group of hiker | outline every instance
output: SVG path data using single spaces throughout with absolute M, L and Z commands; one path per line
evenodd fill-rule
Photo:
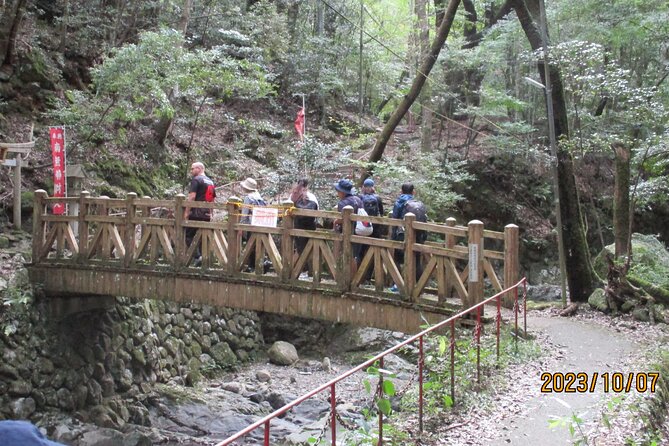
M 347 179 L 342 179 L 332 185 L 338 197 L 337 209 L 340 213 L 347 206 L 353 207 L 353 214 L 365 216 L 385 216 L 383 199 L 376 193 L 374 180 L 368 177 L 363 183 L 360 193 L 356 193 L 353 183 Z M 394 204 L 391 217 L 402 220 L 409 211 L 415 215 L 417 221 L 427 222 L 427 214 L 425 205 L 415 197 L 415 189 L 413 183 L 404 183 L 401 188 L 401 192 Z M 205 173 L 204 163 L 196 162 L 191 165 L 191 180 L 187 201 L 214 201 L 216 194 L 215 184 Z M 252 209 L 255 206 L 268 205 L 259 192 L 257 182 L 251 177 L 239 182 L 240 193 L 244 196 L 240 223 L 251 224 Z M 309 190 L 309 179 L 300 179 L 290 192 L 290 200 L 296 209 L 319 210 L 318 198 Z M 384 225 L 372 224 L 363 220 L 353 223 L 352 232 L 357 235 L 381 238 L 386 236 Z M 210 209 L 190 207 L 186 204 L 183 218 L 192 220 L 211 221 Z M 351 268 L 354 274 L 370 245 L 355 243 L 352 245 L 353 253 Z M 317 226 L 315 217 L 305 216 L 295 216 L 294 229 L 315 230 Z M 307 237 L 295 237 L 294 245 L 295 259 L 303 252 L 308 241 Z M 404 241 L 404 228 L 400 226 L 392 226 L 391 238 L 396 241 Z M 190 247 L 196 232 L 196 228 L 186 228 L 186 244 Z M 404 250 L 395 250 L 395 261 L 399 264 L 404 262 Z M 416 240 L 419 244 L 425 241 L 426 235 L 424 231 L 416 231 Z M 198 245 L 194 258 L 194 265 L 198 267 L 201 263 L 201 254 Z M 341 217 L 334 220 L 333 229 L 338 232 L 342 232 Z M 421 271 L 420 256 L 416 254 L 415 262 L 418 277 Z M 255 263 L 255 256 L 252 252 L 248 262 L 250 269 Z M 248 233 L 243 236 L 243 240 L 247 241 Z

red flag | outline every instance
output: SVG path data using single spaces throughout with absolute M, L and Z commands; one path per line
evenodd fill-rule
M 51 127 L 49 131 L 52 154 L 53 166 L 53 180 L 54 186 L 53 197 L 66 197 L 66 171 L 65 162 L 66 164 L 65 150 L 64 129 L 61 127 Z M 53 215 L 63 215 L 65 212 L 65 203 L 54 203 L 53 210 Z
M 300 139 L 303 139 L 304 135 L 305 127 L 305 113 L 304 108 L 300 108 L 300 110 L 298 111 L 296 119 L 294 124 L 297 132 L 300 137 Z

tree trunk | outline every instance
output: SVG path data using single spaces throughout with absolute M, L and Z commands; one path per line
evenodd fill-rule
M 558 187 L 563 230 L 563 241 L 568 285 L 572 302 L 586 300 L 595 288 L 598 281 L 592 266 L 583 224 L 575 178 L 573 160 L 568 149 L 558 144 L 557 153 Z M 567 111 L 560 71 L 556 66 L 552 65 L 548 67 L 551 80 L 552 98 L 554 113 L 555 132 L 557 139 L 569 137 Z M 535 18 L 539 16 L 529 11 L 539 11 L 539 0 L 511 0 L 525 34 L 533 50 L 543 48 L 540 29 Z M 538 61 L 538 69 L 542 82 L 546 85 L 545 73 L 543 61 Z
M 612 147 L 615 153 L 615 176 L 613 222 L 614 226 L 615 248 L 615 257 L 627 256 L 628 250 L 630 233 L 630 198 L 629 194 L 630 186 L 630 149 L 622 143 L 614 143 Z
M 186 35 L 190 19 L 193 2 L 193 0 L 184 0 L 184 4 L 181 16 L 179 22 L 178 29 L 185 37 Z
M 450 31 L 460 0 L 450 0 L 445 16 L 441 23 L 431 47 L 430 51 L 423 61 L 419 71 L 416 76 L 409 91 L 384 127 L 376 142 L 369 159 L 371 163 L 376 163 L 381 159 L 386 146 L 393 132 L 399 123 L 418 96 L 430 72 L 434 65 L 446 39 Z M 364 174 L 361 182 L 366 178 L 368 174 Z
M 160 146 L 164 146 L 173 129 L 174 119 L 165 117 L 160 119 L 154 129 Z M 184 36 L 184 42 L 189 24 L 193 4 L 193 0 L 184 0 L 184 4 L 181 16 L 178 24 L 179 30 Z M 179 90 L 178 86 L 175 86 L 170 93 L 169 98 L 170 101 L 179 94 Z
M 421 152 L 428 153 L 431 151 L 432 135 L 432 111 L 429 105 L 431 102 L 431 91 L 429 81 L 422 89 L 419 100 L 421 107 Z M 420 59 L 426 57 L 429 52 L 429 28 L 427 16 L 427 4 L 426 0 L 415 0 L 415 11 L 417 16 L 419 29 L 419 35 Z
M 18 0 L 13 16 L 7 37 L 7 43 L 5 48 L 5 52 L 2 64 L 0 70 L 5 71 L 12 72 L 16 62 L 16 41 L 25 10 L 26 0 Z

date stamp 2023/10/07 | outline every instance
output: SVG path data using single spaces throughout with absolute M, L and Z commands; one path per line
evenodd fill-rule
M 630 372 L 626 373 L 618 372 L 605 372 L 601 373 L 597 372 L 588 373 L 584 372 L 543 372 L 540 378 L 542 382 L 541 393 L 594 393 L 600 385 L 602 389 L 605 393 L 628 393 L 632 391 L 636 391 L 642 393 L 649 392 L 654 393 L 660 374 L 659 372 Z

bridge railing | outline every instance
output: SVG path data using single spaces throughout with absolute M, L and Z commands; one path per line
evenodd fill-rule
M 328 415 L 329 419 L 326 425 L 329 429 L 330 445 L 337 445 L 337 422 L 339 418 L 337 410 L 337 385 L 352 375 L 373 366 L 378 365 L 377 395 L 383 395 L 384 367 L 384 358 L 408 345 L 418 345 L 417 376 L 418 398 L 417 406 L 419 432 L 423 432 L 424 418 L 425 352 L 426 337 L 430 335 L 450 331 L 449 355 L 450 369 L 450 396 L 452 401 L 456 402 L 455 379 L 456 323 L 463 319 L 474 320 L 473 336 L 476 349 L 476 382 L 481 383 L 481 336 L 483 329 L 482 316 L 484 305 L 495 304 L 494 326 L 496 341 L 496 360 L 500 359 L 500 339 L 502 318 L 501 305 L 506 295 L 512 295 L 513 309 L 514 339 L 516 347 L 520 333 L 518 324 L 519 314 L 523 314 L 523 333 L 527 333 L 526 305 L 527 282 L 524 277 L 518 282 L 494 295 L 388 349 L 313 390 L 301 396 L 215 445 L 216 446 L 228 446 L 250 434 L 258 428 L 263 428 L 263 446 L 269 446 L 271 438 L 271 421 L 282 416 L 301 403 L 320 394 L 329 392 L 330 411 Z M 384 412 L 378 409 L 378 446 L 384 446 Z M 519 303 L 519 287 L 522 287 L 522 299 Z
M 171 270 L 179 272 L 203 272 L 207 274 L 364 294 L 379 294 L 432 304 L 444 304 L 444 299 L 453 295 L 460 297 L 466 308 L 483 300 L 485 278 L 496 292 L 518 279 L 518 226 L 508 224 L 502 232 L 485 230 L 481 221 L 473 220 L 466 226 L 458 226 L 453 218 L 442 224 L 417 222 L 411 213 L 401 220 L 384 217 L 364 217 L 355 215 L 349 207 L 340 212 L 297 209 L 289 202 L 278 206 L 278 223 L 276 227 L 259 226 L 242 223 L 244 204 L 234 197 L 226 203 L 192 202 L 179 195 L 173 200 L 156 200 L 131 193 L 124 199 L 93 197 L 83 191 L 79 197 L 55 198 L 40 190 L 35 192 L 33 250 L 33 263 L 68 262 L 103 265 L 119 268 Z M 382 227 L 388 235 L 396 228 L 404 232 L 404 241 L 354 235 L 354 224 L 361 219 Z M 311 230 L 296 229 L 294 223 L 296 217 L 310 217 L 341 221 L 341 232 L 323 229 Z M 184 220 L 186 207 L 212 209 L 213 221 Z M 79 203 L 79 215 L 50 215 L 49 205 L 63 203 Z M 187 246 L 185 231 L 194 233 L 192 242 Z M 426 242 L 418 242 L 417 234 L 427 233 Z M 361 254 L 359 266 L 352 259 L 357 251 Z M 393 284 L 399 289 L 398 295 L 387 291 Z M 511 295 L 504 298 L 506 307 L 511 307 Z M 298 253 L 295 248 L 301 242 L 302 250 Z M 201 259 L 195 262 L 199 247 Z

